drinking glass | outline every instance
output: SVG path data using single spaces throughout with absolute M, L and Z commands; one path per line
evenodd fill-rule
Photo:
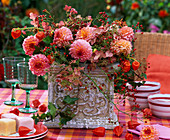
M 38 76 L 33 74 L 29 69 L 29 65 L 28 62 L 22 62 L 17 64 L 18 69 L 18 73 L 19 87 L 24 90 L 26 91 L 26 103 L 24 108 L 18 108 L 20 112 L 25 113 L 33 113 L 37 112 L 37 109 L 31 108 L 30 105 L 29 100 L 30 102 L 30 91 L 36 88 L 37 88 L 38 84 Z
M 22 105 L 24 103 L 20 101 L 16 101 L 15 96 L 15 89 L 18 82 L 17 66 L 17 63 L 22 62 L 26 61 L 25 60 L 25 58 L 21 57 L 4 57 L 3 59 L 2 57 L 4 69 L 4 76 L 5 82 L 10 83 L 11 85 L 12 90 L 12 94 L 11 101 L 5 101 L 4 104 L 14 106 Z

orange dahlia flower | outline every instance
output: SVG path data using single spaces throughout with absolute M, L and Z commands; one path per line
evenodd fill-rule
M 125 40 L 121 39 L 122 40 L 118 40 L 111 48 L 114 52 L 115 51 L 116 54 L 118 55 L 122 54 L 126 55 L 130 54 L 130 53 L 132 49 L 132 45 L 130 41 Z
M 93 31 L 96 29 L 93 27 L 83 27 L 82 29 L 78 31 L 76 35 L 76 39 L 83 39 L 87 41 L 88 42 L 90 42 L 93 38 L 94 40 L 95 35 Z
M 136 2 L 132 3 L 131 9 L 134 10 L 138 9 L 140 7 L 138 3 L 139 2 Z

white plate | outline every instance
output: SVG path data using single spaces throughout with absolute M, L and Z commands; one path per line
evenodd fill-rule
M 34 138 L 40 139 L 41 137 L 45 137 L 47 135 L 48 129 L 45 125 L 41 124 L 37 124 L 39 125 L 35 125 L 34 128 L 35 129 L 34 132 L 31 132 L 29 133 L 25 136 L 19 136 L 19 134 L 18 133 L 8 136 L 1 136 L 0 134 L 0 139 L 9 139 L 14 140 L 27 139 L 32 138 L 36 139 Z
M 46 133 L 41 136 L 33 138 L 34 139 L 30 138 L 32 139 L 26 139 L 29 140 L 38 140 L 45 137 L 48 133 L 47 131 Z

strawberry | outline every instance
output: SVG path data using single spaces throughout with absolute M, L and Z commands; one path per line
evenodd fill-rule
M 105 128 L 103 127 L 99 127 L 97 128 L 96 128 L 92 131 L 94 135 L 95 134 L 96 136 L 103 137 L 104 137 L 105 133 Z
M 32 130 L 24 126 L 20 126 L 18 132 L 20 136 L 24 136 L 28 134 L 28 133 Z

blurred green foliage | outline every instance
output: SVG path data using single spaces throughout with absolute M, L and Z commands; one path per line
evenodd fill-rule
M 72 8 L 75 8 L 82 17 L 89 16 L 96 17 L 97 14 L 101 11 L 106 11 L 106 4 L 104 0 L 49 0 L 47 7 L 47 10 L 51 12 L 54 16 L 55 15 L 56 20 L 58 23 L 61 19 L 62 20 L 66 19 L 66 15 L 64 10 L 62 9 L 66 6 L 64 5 L 72 6 Z
M 163 30 L 168 30 L 170 31 L 170 15 L 169 11 L 170 7 L 170 3 L 169 0 L 121 0 L 123 1 L 119 4 L 110 5 L 108 12 L 111 16 L 111 18 L 112 20 L 117 19 L 119 20 L 123 18 L 124 21 L 126 21 L 128 26 L 132 25 L 136 25 L 137 22 L 141 22 L 139 23 L 142 24 L 144 28 L 143 31 L 149 31 L 151 30 L 149 27 L 151 23 L 160 28 L 159 32 L 163 32 Z M 169 16 L 164 17 L 160 17 L 159 15 L 159 11 L 161 10 L 166 10 L 169 15 Z M 139 4 L 139 8 L 134 9 L 136 10 L 131 9 L 131 7 L 134 2 L 136 2 Z M 109 1 L 116 1 L 114 0 L 106 0 L 106 2 Z

